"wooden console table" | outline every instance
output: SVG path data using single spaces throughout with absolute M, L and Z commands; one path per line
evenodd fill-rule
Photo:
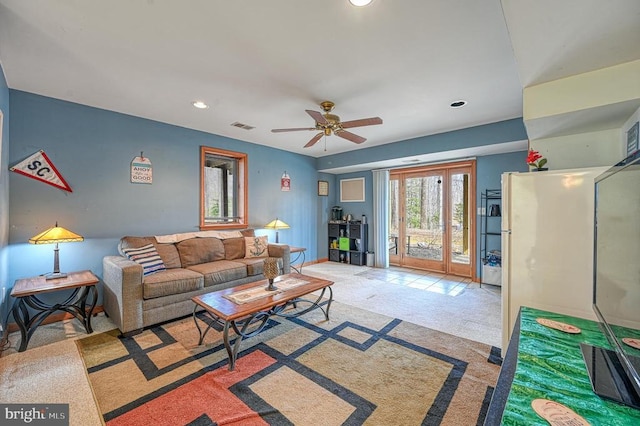
M 36 329 L 48 316 L 57 311 L 63 311 L 71 314 L 82 322 L 88 334 L 92 333 L 91 320 L 91 315 L 97 301 L 97 291 L 95 286 L 100 280 L 89 270 L 76 272 L 68 273 L 68 277 L 47 280 L 45 276 L 40 276 L 16 280 L 11 293 L 12 297 L 16 298 L 12 308 L 13 316 L 21 332 L 21 342 L 18 352 L 26 350 L 30 339 Z M 49 304 L 37 297 L 45 293 L 57 292 L 63 290 L 72 290 L 71 294 L 61 303 Z M 29 308 L 36 311 L 35 315 L 31 316 Z M 92 298 L 87 305 L 90 294 Z

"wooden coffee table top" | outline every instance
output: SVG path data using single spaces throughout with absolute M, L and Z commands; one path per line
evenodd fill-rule
M 223 296 L 247 289 L 262 286 L 266 287 L 269 283 L 266 279 L 218 291 L 215 291 L 191 298 L 196 303 L 222 320 L 227 321 L 235 320 L 257 312 L 264 311 L 291 300 L 332 285 L 332 281 L 295 273 L 278 276 L 274 281 L 274 285 L 277 286 L 278 282 L 290 278 L 294 278 L 301 279 L 309 282 L 281 292 L 275 292 L 271 295 L 249 302 L 241 304 L 237 304 Z

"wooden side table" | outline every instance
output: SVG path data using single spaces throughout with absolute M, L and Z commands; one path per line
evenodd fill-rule
M 290 246 L 290 253 L 292 254 L 297 253 L 296 257 L 291 259 L 290 262 L 290 267 L 299 273 L 303 273 L 301 271 L 304 264 L 306 248 Z M 301 262 L 299 267 L 294 266 L 294 262 L 296 262 L 302 258 L 302 262 Z
M 50 315 L 54 312 L 60 310 L 71 314 L 82 322 L 88 335 L 93 332 L 91 325 L 91 316 L 97 301 L 97 292 L 96 285 L 100 280 L 89 270 L 68 273 L 68 277 L 47 280 L 45 276 L 40 276 L 16 280 L 10 296 L 16 298 L 12 308 L 12 313 L 21 333 L 21 342 L 18 352 L 26 350 L 28 343 L 36 328 Z M 70 296 L 60 303 L 47 304 L 37 296 L 45 293 L 56 292 L 62 290 L 73 290 Z M 31 317 L 28 307 L 38 312 Z M 87 306 L 87 301 L 91 294 L 91 299 Z

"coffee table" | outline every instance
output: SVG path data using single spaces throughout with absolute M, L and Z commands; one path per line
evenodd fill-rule
M 216 291 L 193 297 L 194 306 L 193 317 L 199 333 L 199 345 L 201 345 L 209 329 L 216 324 L 223 325 L 223 338 L 229 361 L 229 370 L 234 370 L 238 351 L 242 340 L 259 334 L 267 324 L 268 319 L 275 315 L 282 317 L 297 317 L 316 309 L 320 309 L 324 313 L 326 320 L 329 320 L 329 311 L 333 296 L 331 286 L 333 282 L 327 280 L 295 273 L 278 276 L 274 281 L 277 291 L 261 293 L 260 289 L 268 287 L 268 280 L 262 280 L 223 290 Z M 199 326 L 196 314 L 199 307 L 204 308 L 206 319 L 207 327 L 203 329 Z M 309 300 L 302 297 L 321 289 L 319 296 L 314 300 Z M 232 347 L 228 334 L 231 328 L 237 336 Z M 238 303 L 233 300 L 238 300 L 244 295 L 250 295 L 246 302 Z M 328 289 L 328 300 L 322 300 Z

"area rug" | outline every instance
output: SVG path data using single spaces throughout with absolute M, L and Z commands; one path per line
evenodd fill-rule
M 97 403 L 107 425 L 362 425 L 482 425 L 499 371 L 497 348 L 335 302 L 331 305 L 330 320 L 326 321 L 319 310 L 294 319 L 273 317 L 264 331 L 254 337 L 243 340 L 234 371 L 229 371 L 221 330 L 211 329 L 202 345 L 198 345 L 198 334 L 192 316 L 148 329 L 134 337 L 120 338 L 116 330 L 88 337 L 77 341 Z

